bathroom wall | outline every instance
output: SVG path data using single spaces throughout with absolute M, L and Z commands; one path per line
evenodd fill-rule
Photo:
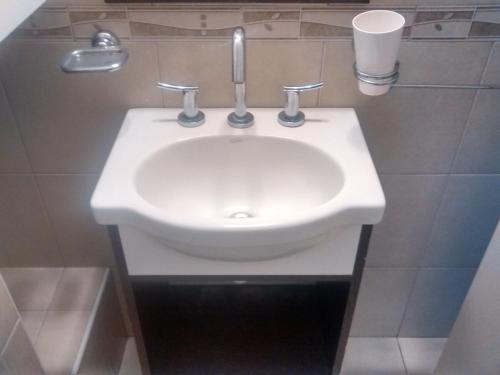
M 353 77 L 350 20 L 363 6 L 287 5 L 104 5 L 101 0 L 51 0 L 0 45 L 0 266 L 100 266 L 113 264 L 106 231 L 94 223 L 89 207 L 89 198 L 110 147 L 128 107 L 177 107 L 181 101 L 180 96 L 155 89 L 155 81 L 197 84 L 201 87 L 201 107 L 232 106 L 232 86 L 230 79 L 230 35 L 232 27 L 243 24 L 248 33 L 248 100 L 250 105 L 278 107 L 284 103 L 280 86 L 325 80 L 325 88 L 319 93 L 305 93 L 301 99 L 305 106 L 355 106 L 386 192 L 388 205 L 384 220 L 374 231 L 352 332 L 355 336 L 447 336 L 500 214 L 500 91 L 431 88 L 395 88 L 386 96 L 374 98 L 360 95 Z M 401 52 L 401 83 L 434 84 L 500 83 L 500 5 L 499 1 L 442 0 L 374 0 L 369 7 L 387 7 L 399 10 L 408 20 Z M 96 27 L 108 28 L 120 35 L 132 54 L 124 70 L 107 74 L 65 75 L 57 68 L 64 52 L 87 45 Z

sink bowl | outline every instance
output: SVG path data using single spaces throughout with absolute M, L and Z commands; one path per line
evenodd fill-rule
M 135 184 L 138 194 L 152 205 L 161 210 L 179 225 L 204 227 L 214 229 L 225 226 L 267 225 L 292 223 L 314 212 L 314 208 L 325 204 L 336 196 L 342 188 L 344 176 L 336 162 L 321 151 L 303 143 L 283 138 L 245 135 L 240 137 L 226 136 L 212 136 L 185 140 L 164 148 L 148 158 L 139 168 L 135 177 Z
M 227 109 L 210 109 L 205 111 L 207 123 L 198 128 L 183 128 L 175 122 L 178 110 L 168 109 L 135 109 L 129 111 L 100 178 L 91 202 L 97 221 L 102 224 L 131 227 L 154 238 L 166 248 L 200 258 L 228 261 L 258 261 L 282 257 L 309 249 L 324 241 L 335 227 L 377 223 L 381 219 L 385 205 L 384 195 L 354 111 L 350 109 L 310 109 L 306 111 L 307 123 L 300 128 L 285 128 L 276 122 L 277 109 L 253 109 L 255 126 L 245 129 L 233 129 L 226 124 Z

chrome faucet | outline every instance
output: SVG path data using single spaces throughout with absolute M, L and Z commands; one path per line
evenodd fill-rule
M 245 128 L 251 126 L 254 121 L 254 117 L 251 113 L 247 111 L 246 102 L 245 71 L 245 60 L 246 44 L 244 28 L 238 27 L 233 30 L 232 49 L 232 80 L 235 85 L 235 111 L 229 114 L 227 119 L 230 126 L 237 128 Z

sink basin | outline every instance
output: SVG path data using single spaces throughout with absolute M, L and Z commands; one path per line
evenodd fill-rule
M 133 109 L 128 112 L 96 188 L 91 203 L 97 221 L 102 224 L 131 227 L 152 237 L 167 248 L 196 257 L 226 261 L 257 261 L 282 257 L 309 249 L 322 242 L 335 227 L 377 223 L 381 219 L 385 205 L 384 195 L 354 111 L 350 109 L 306 109 L 307 124 L 298 128 L 286 128 L 276 122 L 277 109 L 253 109 L 255 126 L 245 129 L 233 129 L 226 124 L 227 109 L 210 109 L 205 111 L 207 122 L 199 128 L 183 128 L 176 123 L 177 109 Z

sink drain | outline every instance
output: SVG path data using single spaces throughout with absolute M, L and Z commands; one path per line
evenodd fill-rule
M 251 214 L 251 213 L 243 211 L 238 211 L 240 212 L 236 212 L 230 215 L 229 218 L 238 219 L 251 218 L 255 216 Z

